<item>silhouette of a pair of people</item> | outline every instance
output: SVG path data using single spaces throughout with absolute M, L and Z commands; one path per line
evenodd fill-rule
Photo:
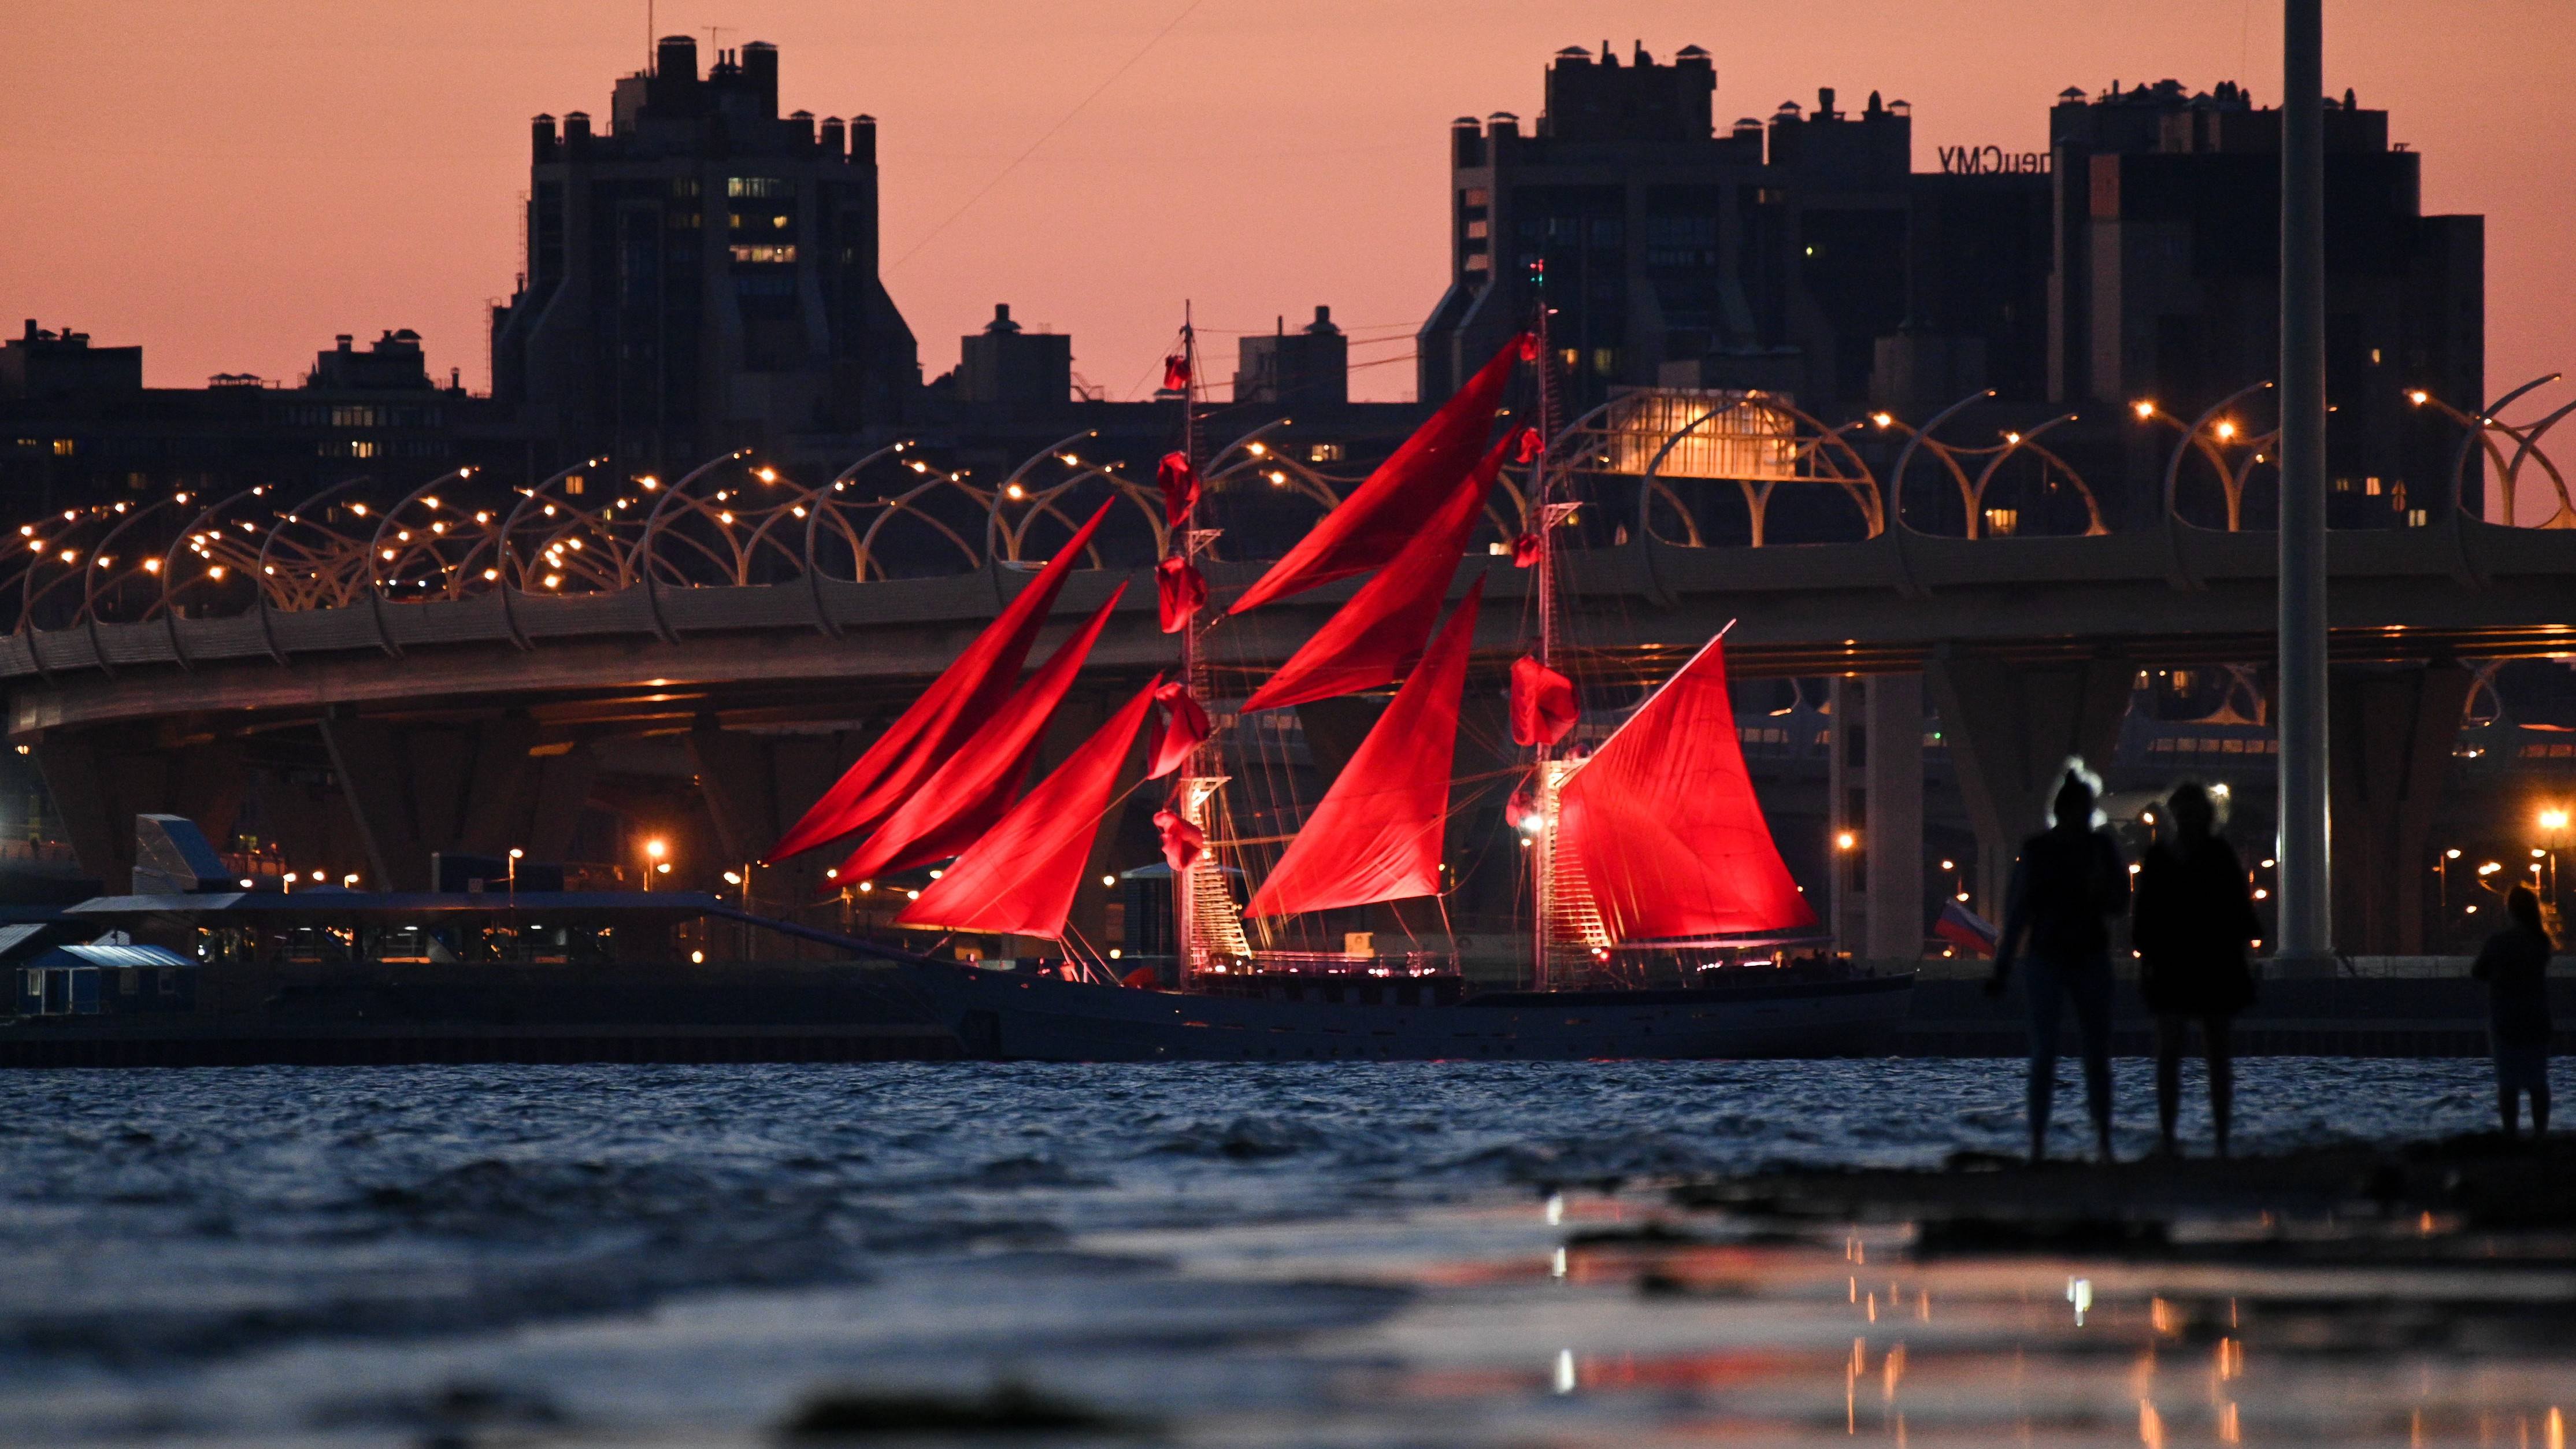
M 2109 1042 L 2114 985 L 2110 922 L 2124 912 L 2132 912 L 2132 942 L 2141 959 L 2141 995 L 2156 1019 L 2158 1113 L 2162 1151 L 2175 1153 L 2182 1055 L 2191 1023 L 2199 1023 L 2205 1046 L 2216 1150 L 2228 1154 L 2233 1092 L 2230 1022 L 2255 996 L 2249 949 L 2261 931 L 2243 866 L 2217 829 L 2216 806 L 2204 786 L 2187 780 L 2170 794 L 2154 843 L 2135 868 L 2135 883 L 2116 841 L 2097 821 L 2098 783 L 2076 762 L 2066 771 L 2052 803 L 2052 828 L 2026 841 L 2013 871 L 1989 994 L 2000 994 L 2016 962 L 2023 961 L 2029 1015 L 2028 1113 L 2031 1160 L 2043 1161 L 2053 1101 L 2060 1018 L 2071 1007 L 2077 1028 L 2089 1111 L 2101 1160 L 2113 1159 Z

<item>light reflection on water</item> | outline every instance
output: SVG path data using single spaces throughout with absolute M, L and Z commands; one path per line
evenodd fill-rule
M 2576 1407 L 2576 1252 L 2504 1271 L 2476 1260 L 2420 1267 L 1914 1258 L 1905 1223 L 1781 1227 L 1667 1209 L 1652 1178 L 1769 1160 L 1919 1162 L 2019 1141 L 2017 1062 L 1196 1068 L 926 1066 L 21 1073 L 0 1080 L 0 1438 L 164 1440 L 756 1442 L 802 1398 L 834 1385 L 977 1391 L 1015 1377 L 1212 1444 L 1890 1442 L 1915 1444 L 2524 1443 L 2564 1449 L 2562 1407 Z M 2248 1149 L 2479 1127 L 2489 1101 L 2482 1062 L 2244 1062 L 2238 1139 Z M 2149 1133 L 2143 1063 L 2123 1063 L 2133 1139 Z M 2441 1236 L 2454 1224 L 2405 1221 L 2370 1232 Z M 2262 1224 L 2218 1224 L 2200 1237 L 2260 1236 Z

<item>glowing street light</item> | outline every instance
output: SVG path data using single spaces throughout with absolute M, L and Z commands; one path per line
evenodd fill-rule
M 1835 844 L 1838 851 L 1848 852 L 1856 849 L 1858 841 L 1856 833 L 1849 831 L 1838 832 L 1835 838 Z

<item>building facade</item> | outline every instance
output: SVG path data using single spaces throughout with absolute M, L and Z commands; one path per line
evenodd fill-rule
M 2050 397 L 2067 405 L 2151 402 L 2186 420 L 2245 386 L 2275 377 L 2278 368 L 2280 115 L 2231 82 L 2197 95 L 2169 80 L 2091 96 L 2069 89 L 2051 111 L 2056 251 L 2050 287 Z M 2452 427 L 2414 407 L 2407 394 L 2421 388 L 2468 412 L 2483 408 L 2483 217 L 2422 214 L 2420 154 L 2390 142 L 2387 112 L 2360 108 L 2350 91 L 2327 101 L 2324 123 L 2329 504 L 2338 526 L 2359 526 L 2423 510 L 2430 489 L 2446 488 Z
M 681 466 L 733 447 L 762 445 L 787 432 L 855 433 L 898 425 L 921 383 L 913 335 L 880 283 L 875 120 L 778 113 L 778 51 L 763 42 L 720 53 L 702 77 L 693 39 L 661 39 L 652 70 L 618 80 L 606 129 L 582 111 L 534 120 L 524 270 L 516 294 L 492 316 L 493 390 L 537 432 L 558 439 L 566 456 L 612 453 L 638 468 Z
M 1558 360 L 1580 407 L 1623 385 L 1752 386 L 1791 391 L 1807 402 L 1866 401 L 1876 337 L 1896 332 L 1905 319 L 1907 199 L 1912 124 L 1908 107 L 1872 96 L 1857 113 L 1837 108 L 1834 91 L 1821 90 L 1814 111 L 1785 101 L 1767 121 L 1745 117 L 1721 134 L 1714 129 L 1715 64 L 1695 45 L 1660 64 L 1640 46 L 1625 65 L 1605 47 L 1598 58 L 1577 47 L 1558 53 L 1545 76 L 1545 107 L 1529 135 L 1510 112 L 1452 123 L 1451 281 L 1421 334 L 1420 395 L 1442 397 L 1535 314 L 1535 289 L 1543 266 Z
M 217 374 L 202 388 L 144 388 L 140 346 L 99 347 L 72 329 L 40 329 L 30 320 L 24 336 L 0 343 L 0 497 L 20 518 L 69 506 L 149 500 L 177 493 L 220 495 L 260 486 L 317 488 L 363 476 L 414 482 L 467 464 L 519 473 L 535 449 L 505 405 L 467 394 L 453 368 L 444 380 L 431 377 L 417 334 L 390 329 L 364 349 L 342 334 L 294 386 L 243 373 Z

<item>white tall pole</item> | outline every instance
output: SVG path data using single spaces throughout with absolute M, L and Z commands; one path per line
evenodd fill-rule
M 2279 508 L 2279 936 L 2277 954 L 2293 971 L 2332 960 L 2327 739 L 2327 541 L 2324 516 L 2326 419 L 2325 415 L 2322 92 L 2322 0 L 2284 0 L 2284 80 L 2282 170 L 2280 503 Z

